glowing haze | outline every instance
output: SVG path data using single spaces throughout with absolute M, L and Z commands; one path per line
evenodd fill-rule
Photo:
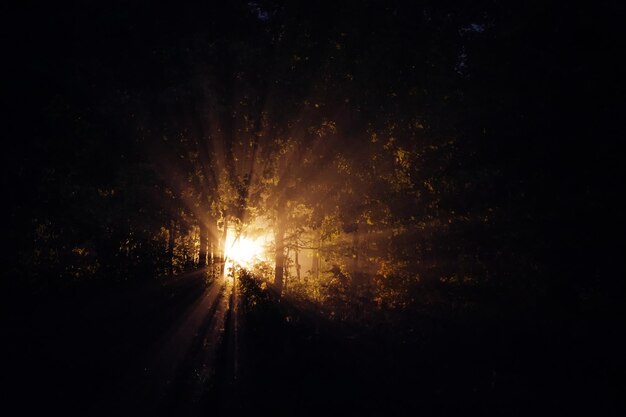
M 268 243 L 265 237 L 257 237 L 255 238 L 241 234 L 239 236 L 235 230 L 229 228 L 226 237 L 226 257 L 229 263 L 236 264 L 246 267 L 251 265 L 265 258 L 265 247 Z

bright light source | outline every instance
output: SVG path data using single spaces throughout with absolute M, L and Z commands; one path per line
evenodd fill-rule
M 244 267 L 252 265 L 255 262 L 263 258 L 263 253 L 264 241 L 261 239 L 254 239 L 242 235 L 238 236 L 235 230 L 229 229 L 226 238 L 226 258 L 234 264 L 238 264 Z

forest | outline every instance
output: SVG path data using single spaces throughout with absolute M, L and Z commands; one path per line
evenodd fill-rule
M 619 243 L 620 113 L 624 68 L 620 62 L 624 7 L 616 2 L 587 6 L 549 2 L 372 1 L 299 2 L 260 0 L 190 4 L 145 1 L 24 4 L 8 10 L 4 36 L 8 70 L 2 169 L 6 219 L 2 313 L 5 326 L 8 394 L 25 413 L 57 410 L 84 415 L 250 415 L 485 415 L 568 414 L 618 415 L 624 407 L 624 280 Z

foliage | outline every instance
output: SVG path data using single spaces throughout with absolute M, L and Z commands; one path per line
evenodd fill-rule
M 79 5 L 74 11 L 82 36 L 60 30 L 33 50 L 42 52 L 45 45 L 67 45 L 66 55 L 36 54 L 45 68 L 75 68 L 70 71 L 37 72 L 40 63 L 30 62 L 17 103 L 35 103 L 20 115 L 11 146 L 16 158 L 5 166 L 13 174 L 6 187 L 10 202 L 10 275 L 15 285 L 47 286 L 95 279 L 125 281 L 177 274 L 223 258 L 226 228 L 243 233 L 260 219 L 282 249 L 270 253 L 285 275 L 285 295 L 329 305 L 333 311 L 359 302 L 371 309 L 412 305 L 421 286 L 480 286 L 555 294 L 570 281 L 555 259 L 562 255 L 589 252 L 606 260 L 568 268 L 578 288 L 584 288 L 585 276 L 606 275 L 614 248 L 602 244 L 594 221 L 580 222 L 571 207 L 581 207 L 587 218 L 612 218 L 597 212 L 606 198 L 611 163 L 595 171 L 589 167 L 612 149 L 554 141 L 586 133 L 570 126 L 560 131 L 547 115 L 552 112 L 559 121 L 569 112 L 584 118 L 571 99 L 578 61 L 568 39 L 591 24 L 574 7 L 565 11 L 549 5 L 454 4 L 426 3 L 311 4 L 272 2 L 228 2 L 207 13 L 183 12 L 183 19 L 170 21 L 166 31 L 158 23 L 161 10 L 95 13 Z M 591 97 L 594 89 L 585 84 L 582 94 Z M 590 39 L 613 26 L 589 32 Z M 588 44 L 582 49 L 597 57 Z

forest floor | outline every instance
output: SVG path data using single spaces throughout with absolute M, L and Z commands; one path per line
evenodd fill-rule
M 21 415 L 45 413 L 88 416 L 135 415 L 279 415 L 283 416 L 334 415 L 498 415 L 561 414 L 569 412 L 615 415 L 624 405 L 624 382 L 613 382 L 624 363 L 612 324 L 588 318 L 586 323 L 571 327 L 575 320 L 543 319 L 530 311 L 519 317 L 505 312 L 454 318 L 430 310 L 389 312 L 358 322 L 330 320 L 314 308 L 287 298 L 279 300 L 255 281 L 237 288 L 229 278 L 211 280 L 206 269 L 158 282 L 37 297 L 5 301 L 4 366 L 3 398 Z
M 509 416 L 545 415 L 621 415 L 619 410 L 625 410 L 625 384 L 619 377 L 624 370 L 623 341 L 616 317 L 600 317 L 582 312 L 561 311 L 557 305 L 533 306 L 527 300 L 523 310 L 514 300 L 500 299 L 493 294 L 472 294 L 468 289 L 438 288 L 422 288 L 430 294 L 424 298 L 440 298 L 440 304 L 422 305 L 418 308 L 381 311 L 360 319 L 339 321 L 318 315 L 314 306 L 284 297 L 279 301 L 254 281 L 240 294 L 243 305 L 240 320 L 245 323 L 241 337 L 242 357 L 246 359 L 240 370 L 241 395 L 248 402 L 240 405 L 239 414 L 326 416 L 486 415 Z M 453 304 L 476 304 L 453 313 Z M 254 301 L 246 306 L 245 301 L 250 298 Z
M 195 415 L 208 399 L 215 384 L 216 362 L 225 337 L 232 286 L 226 279 L 211 280 L 206 269 L 169 279 L 118 288 L 107 287 L 74 293 L 48 294 L 21 302 L 23 308 L 7 312 L 8 326 L 6 363 L 4 376 L 11 387 L 6 398 L 13 403 L 21 416 L 42 412 L 61 412 L 66 415 Z

